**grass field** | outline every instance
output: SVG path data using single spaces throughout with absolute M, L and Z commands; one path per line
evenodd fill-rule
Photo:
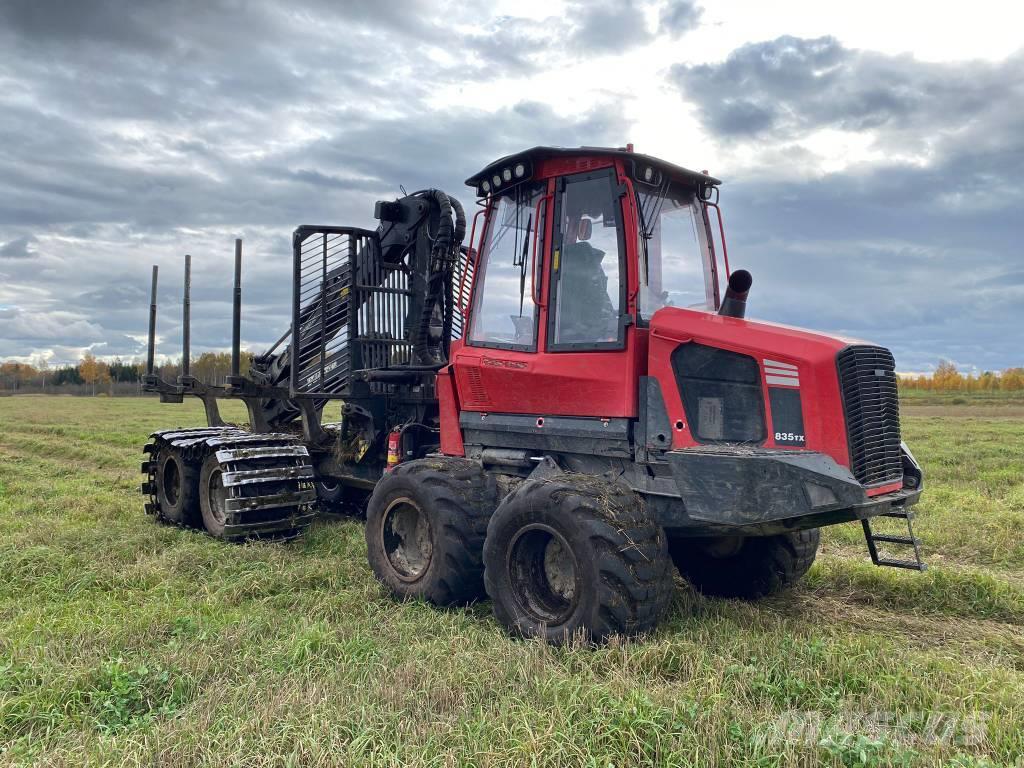
M 904 435 L 925 467 L 927 489 L 916 526 L 932 569 L 924 575 L 871 567 L 858 526 L 827 528 L 819 561 L 796 591 L 755 604 L 705 599 L 679 583 L 670 618 L 652 637 L 597 649 L 548 647 L 507 637 L 484 604 L 458 611 L 392 602 L 370 575 L 358 521 L 323 523 L 295 544 L 230 546 L 195 533 L 160 526 L 142 513 L 138 469 L 141 445 L 152 428 L 201 423 L 198 403 L 167 407 L 143 399 L 0 398 L 0 763 L 62 765 L 615 765 L 1024 765 L 1024 401 L 1006 398 L 965 405 L 915 396 L 904 410 Z

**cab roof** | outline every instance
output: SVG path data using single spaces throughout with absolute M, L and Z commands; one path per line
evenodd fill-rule
M 698 185 L 721 185 L 720 180 L 707 174 L 691 170 L 648 155 L 634 152 L 626 148 L 592 147 L 585 146 L 573 148 L 546 146 L 538 146 L 497 159 L 469 178 L 465 182 L 468 186 L 476 187 L 495 172 L 516 162 L 524 160 L 534 164 L 541 160 L 554 157 L 606 157 L 619 158 L 653 166 L 668 176 Z

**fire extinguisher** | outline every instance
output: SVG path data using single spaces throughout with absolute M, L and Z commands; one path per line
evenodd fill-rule
M 401 462 L 401 431 L 399 427 L 389 432 L 387 444 L 387 456 L 386 471 L 390 471 Z

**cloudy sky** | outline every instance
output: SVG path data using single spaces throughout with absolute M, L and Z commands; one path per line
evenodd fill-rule
M 172 2 L 151 0 L 0 0 L 0 358 L 46 356 L 53 364 L 75 360 L 86 348 L 101 356 L 142 354 L 147 317 L 150 264 L 161 265 L 160 350 L 179 350 L 181 255 L 193 253 L 193 349 L 225 349 L 230 339 L 230 275 L 234 237 L 245 239 L 243 340 L 253 350 L 273 342 L 288 325 L 290 232 L 299 223 L 372 224 L 373 201 L 430 185 L 473 201 L 462 180 L 492 159 L 535 144 L 636 146 L 638 150 L 721 176 L 732 264 L 752 271 L 751 316 L 870 339 L 893 348 L 901 371 L 929 370 L 942 357 L 976 370 L 1024 364 L 1024 40 L 1005 3 L 814 2 L 568 1 L 466 3 L 317 0 Z

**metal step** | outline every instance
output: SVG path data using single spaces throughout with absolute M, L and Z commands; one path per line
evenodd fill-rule
M 900 568 L 922 572 L 928 569 L 921 557 L 920 547 L 921 541 L 914 535 L 912 521 L 914 517 L 913 512 L 906 510 L 894 511 L 882 513 L 878 516 L 902 519 L 906 520 L 908 535 L 904 536 L 888 534 L 875 534 L 871 528 L 870 519 L 862 519 L 862 525 L 871 560 L 875 566 Z M 913 547 L 914 555 L 914 560 L 903 560 L 879 556 L 878 547 L 879 543 Z
M 920 545 L 920 539 L 910 537 L 884 534 L 879 534 L 873 533 L 872 536 L 875 542 L 881 542 L 888 543 L 911 546 Z

